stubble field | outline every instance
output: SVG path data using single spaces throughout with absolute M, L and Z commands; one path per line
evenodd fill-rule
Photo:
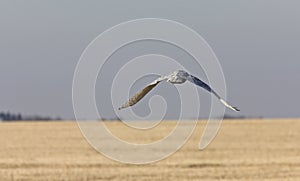
M 278 119 L 270 120 L 263 119 L 259 120 L 231 120 L 223 121 L 222 126 L 216 138 L 203 152 L 198 149 L 199 140 L 206 122 L 199 121 L 197 127 L 186 145 L 169 157 L 156 163 L 141 165 L 132 165 L 119 163 L 105 157 L 93 149 L 85 140 L 75 122 L 0 122 L 0 180 L 250 180 L 300 180 L 300 120 L 294 119 Z M 104 123 L 120 137 L 131 141 L 142 142 L 150 142 L 159 138 L 170 131 L 176 123 L 172 121 L 166 121 L 160 124 L 155 132 L 145 133 L 143 138 L 140 133 L 130 132 L 130 129 L 124 129 L 122 123 L 114 121 Z

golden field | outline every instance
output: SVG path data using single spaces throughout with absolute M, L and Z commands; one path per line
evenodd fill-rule
M 159 162 L 143 165 L 133 165 L 118 163 L 107 158 L 96 151 L 86 142 L 79 129 L 76 122 L 4 122 L 0 122 L 0 180 L 138 180 L 245 180 L 300 180 L 300 120 L 294 119 L 276 119 L 272 120 L 263 119 L 259 120 L 224 120 L 218 134 L 214 140 L 204 151 L 197 149 L 206 121 L 199 121 L 197 127 L 186 145 L 169 157 Z M 151 142 L 170 132 L 176 123 L 175 121 L 165 121 L 157 126 L 155 131 L 143 134 L 137 131 L 125 129 L 121 122 L 104 122 L 109 129 L 123 139 L 138 142 Z

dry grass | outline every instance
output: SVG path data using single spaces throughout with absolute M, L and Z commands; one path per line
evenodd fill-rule
M 200 122 L 191 138 L 183 148 L 168 158 L 157 163 L 145 165 L 131 165 L 114 162 L 103 156 L 90 147 L 81 134 L 75 122 L 30 122 L 0 123 L 0 180 L 194 180 L 300 180 L 300 120 L 248 120 L 244 121 L 224 121 L 218 135 L 209 147 L 203 151 L 198 150 L 198 144 L 205 122 Z M 131 130 L 124 129 L 120 122 L 106 123 L 114 133 L 120 133 L 120 137 L 124 136 L 132 140 L 144 140 L 139 136 L 134 135 L 139 133 L 127 134 Z M 146 142 L 160 138 L 163 132 L 147 134 Z M 160 129 L 168 131 L 174 126 L 174 122 L 163 122 Z

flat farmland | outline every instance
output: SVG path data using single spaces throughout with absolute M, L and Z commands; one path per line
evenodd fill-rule
M 97 152 L 90 146 L 82 135 L 76 122 L 68 121 L 46 122 L 0 122 L 0 180 L 138 180 L 254 180 L 300 180 L 300 119 L 255 119 L 250 120 L 224 120 L 218 134 L 210 145 L 203 151 L 198 149 L 199 141 L 204 129 L 206 121 L 199 121 L 191 137 L 185 145 L 175 153 L 167 158 L 155 163 L 143 165 L 137 165 L 123 164 L 109 159 Z M 109 122 L 104 122 L 112 133 L 123 139 L 139 143 L 147 143 L 159 139 L 170 132 L 175 127 L 176 121 L 165 121 L 158 125 L 155 130 L 143 133 L 127 128 L 120 122 L 115 121 Z

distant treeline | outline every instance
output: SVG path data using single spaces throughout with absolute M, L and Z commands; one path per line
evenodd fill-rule
M 0 120 L 3 121 L 21 121 L 28 120 L 26 121 L 33 120 L 43 120 L 43 121 L 47 120 L 51 121 L 52 120 L 61 120 L 61 118 L 57 117 L 58 118 L 54 118 L 47 116 L 41 116 L 37 115 L 29 116 L 25 116 L 20 113 L 14 114 L 16 113 L 4 112 L 0 112 Z
M 225 114 L 223 118 L 224 119 L 246 119 L 246 117 L 244 116 L 236 116 Z
M 0 112 L 0 121 L 40 121 L 38 120 L 45 121 L 62 120 L 60 117 L 52 118 L 54 117 L 46 116 L 34 115 L 30 116 L 26 115 L 22 115 L 21 113 L 16 113 L 18 114 L 7 112 Z M 225 114 L 223 118 L 224 119 L 245 119 L 249 117 L 241 116 L 236 116 Z M 105 118 L 99 119 L 97 120 L 105 121 L 110 121 L 115 120 L 113 121 L 118 121 L 122 120 L 122 119 L 118 117 L 113 117 L 115 118 Z M 202 118 L 192 118 L 192 120 L 197 119 L 208 119 L 204 117 Z M 86 119 L 88 120 L 94 120 L 92 119 Z M 85 119 L 81 119 L 84 120 L 86 120 Z M 258 117 L 261 118 L 263 117 Z M 70 120 L 72 119 L 67 119 Z M 174 119 L 169 119 L 172 120 Z M 96 120 L 98 119 L 94 119 Z

